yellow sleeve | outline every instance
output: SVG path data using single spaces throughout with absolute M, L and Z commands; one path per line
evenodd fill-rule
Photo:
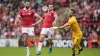
M 69 19 L 67 23 L 66 24 L 70 26 L 71 25 L 76 21 L 73 19 Z

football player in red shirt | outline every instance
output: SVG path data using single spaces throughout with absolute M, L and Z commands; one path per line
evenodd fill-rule
M 38 46 L 38 49 L 36 54 L 39 55 L 41 54 L 41 50 L 44 38 L 46 37 L 44 36 L 48 36 L 49 41 L 48 39 L 49 45 L 49 53 L 48 51 L 49 55 L 52 51 L 52 44 L 53 44 L 52 40 L 52 36 L 54 32 L 53 31 L 51 28 L 53 26 L 54 26 L 57 20 L 57 16 L 56 12 L 53 11 L 54 8 L 53 5 L 49 5 L 47 6 L 49 7 L 45 6 L 42 8 L 44 12 L 44 15 L 41 17 L 44 19 L 41 19 L 34 24 L 33 26 L 37 24 L 38 24 L 43 21 L 42 28 L 40 35 Z
M 34 27 L 31 27 L 31 25 L 35 23 L 34 20 L 35 20 L 34 16 L 40 19 L 42 18 L 31 8 L 31 3 L 29 2 L 25 2 L 24 4 L 24 8 L 19 11 L 17 16 L 15 20 L 15 25 L 17 25 L 17 23 L 20 19 L 21 20 L 21 24 L 22 28 L 21 27 L 22 31 L 22 36 L 24 39 L 24 44 L 26 48 L 27 56 L 31 56 L 30 55 L 28 44 L 27 41 L 29 36 L 29 38 L 32 44 L 34 44 L 34 40 L 33 42 L 34 36 Z

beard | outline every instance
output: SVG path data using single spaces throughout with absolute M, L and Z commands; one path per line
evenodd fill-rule
M 74 15 L 68 14 L 68 17 L 72 17 Z
M 71 15 L 68 15 L 68 17 L 71 17 Z
M 27 6 L 26 5 L 26 9 L 29 9 L 31 7 Z

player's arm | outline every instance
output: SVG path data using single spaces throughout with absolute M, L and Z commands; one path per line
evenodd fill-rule
M 72 19 L 69 19 L 67 23 L 66 23 L 62 26 L 58 27 L 59 29 L 64 28 L 70 29 L 68 28 L 70 28 L 70 24 L 71 25 L 76 21 Z
M 55 27 L 56 26 L 50 28 L 54 30 L 57 29 L 65 29 L 66 27 L 67 31 L 70 27 L 70 25 L 64 24 L 63 26 Z
M 16 15 L 18 16 L 16 17 L 14 25 L 15 25 L 16 27 L 17 23 L 21 17 L 20 15 Z
M 39 19 L 43 18 L 36 13 L 33 15 Z
M 42 17 L 41 17 L 36 13 L 34 16 L 40 19 L 35 23 L 31 25 L 34 26 L 42 22 L 43 21 Z
M 53 23 L 53 25 L 54 27 L 57 22 L 58 17 L 56 13 L 55 13 L 54 17 L 55 19 Z
M 40 19 L 35 23 L 33 24 L 36 25 L 42 22 L 44 20 L 42 18 Z
M 22 10 L 21 9 L 18 13 L 18 15 L 16 17 L 14 24 L 16 26 L 18 21 L 20 20 L 22 14 Z
M 69 29 L 70 27 L 71 26 L 67 24 L 63 24 L 65 25 L 58 27 L 58 29 L 62 29 L 65 28 Z

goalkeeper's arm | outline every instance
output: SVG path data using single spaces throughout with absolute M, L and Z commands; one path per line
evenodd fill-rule
M 64 26 L 59 26 L 58 29 L 65 29 L 66 27 L 67 31 L 70 27 L 70 25 L 66 24 L 62 25 Z

